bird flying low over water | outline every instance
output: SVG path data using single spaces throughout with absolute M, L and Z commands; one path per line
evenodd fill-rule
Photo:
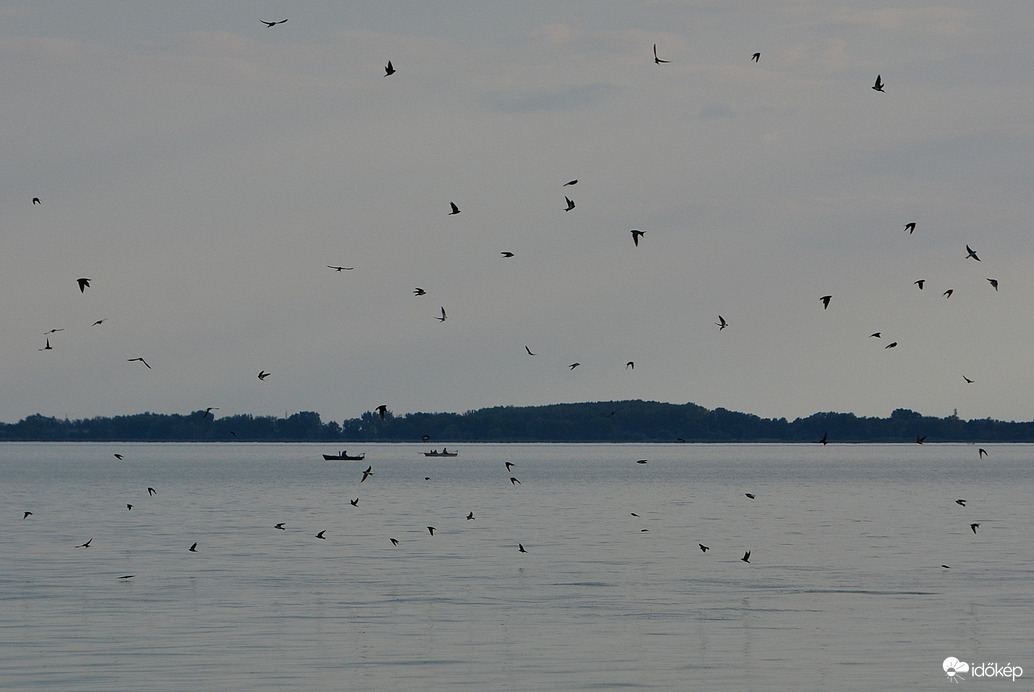
M 277 21 L 272 21 L 272 22 L 264 20 L 258 20 L 262 23 L 266 24 L 267 28 L 271 28 L 279 24 L 282 24 L 288 21 L 288 19 Z
M 756 497 L 754 494 L 750 493 L 745 493 L 745 496 L 748 498 L 753 500 L 757 498 Z
M 451 211 L 450 211 L 449 215 L 455 215 L 461 213 L 461 211 L 458 207 L 454 202 L 450 202 Z
M 924 289 L 925 280 L 921 279 L 914 282 L 914 284 L 918 286 L 920 290 Z
M 127 511 L 131 511 L 133 509 L 133 505 L 127 503 Z
M 565 196 L 566 206 L 565 211 L 569 211 L 575 208 L 575 203 L 570 198 Z
M 326 530 L 322 530 L 316 534 L 315 538 L 323 540 L 326 540 L 324 535 Z
M 875 332 L 871 334 L 870 335 L 869 339 L 870 338 L 881 338 L 881 332 Z
M 423 289 L 418 287 L 414 289 L 413 293 L 417 296 L 421 296 L 426 295 L 426 291 Z
M 761 54 L 760 52 L 756 52 L 752 55 L 752 59 L 755 63 L 759 63 L 760 58 Z
M 982 448 L 978 448 L 978 459 L 980 459 L 988 455 L 987 451 L 986 450 Z
M 41 205 L 41 199 L 37 197 L 33 197 L 32 200 L 32 204 L 35 205 Z
M 515 256 L 515 253 L 508 251 L 502 251 L 500 254 L 505 258 L 511 258 Z
M 268 377 L 272 374 L 261 369 L 257 376 L 257 378 L 263 381 Z
M 966 258 L 971 258 L 977 261 L 981 261 L 973 249 L 967 244 L 966 247 L 967 253 Z
M 470 511 L 466 517 L 466 520 L 474 520 L 474 515 L 473 511 Z
M 350 504 L 355 507 L 357 507 L 359 502 L 359 498 L 358 497 L 350 501 Z
M 389 538 L 389 539 L 394 546 L 397 546 L 399 542 L 397 539 L 393 538 Z
M 150 365 L 141 357 L 137 357 L 133 358 L 127 359 L 127 362 L 138 362 L 136 361 L 143 363 L 148 369 L 152 369 Z
M 750 559 L 751 551 L 747 550 L 741 560 L 742 561 L 749 564 L 750 563 Z
M 894 341 L 884 347 L 886 349 L 884 350 L 894 348 L 898 346 L 898 342 Z
M 715 323 L 719 327 L 719 331 L 724 330 L 728 325 L 728 324 L 724 317 L 718 314 L 719 321 Z
M 274 527 L 275 529 L 284 530 L 286 531 L 285 524 L 286 523 L 280 522 L 282 523 L 277 523 Z
M 528 355 L 533 356 L 537 355 L 536 353 L 532 352 L 528 346 L 526 344 L 525 348 Z
M 913 233 L 916 227 L 916 222 L 910 222 L 905 225 L 904 230 L 911 234 Z
M 698 543 L 698 545 L 701 551 L 702 552 L 706 553 L 706 551 L 710 549 L 709 546 L 707 546 L 703 544 Z
M 113 456 L 118 460 L 123 460 L 123 455 L 118 453 L 114 453 Z
M 971 379 L 964 375 L 962 375 L 962 376 L 966 383 L 970 384 L 974 382 L 975 381 Z
M 91 543 L 92 543 L 92 537 L 84 543 L 77 546 L 75 547 L 88 548 L 89 548 Z
M 441 312 L 441 316 L 439 317 L 435 317 L 435 319 L 443 323 L 447 320 L 447 315 L 445 310 L 443 306 L 440 308 Z
M 957 499 L 955 502 L 961 506 L 965 507 L 968 500 L 964 499 Z
M 23 519 L 25 519 L 33 515 L 33 512 L 29 511 L 25 511 L 23 515 Z
M 668 60 L 663 60 L 658 57 L 657 48 L 656 42 L 653 46 L 653 51 L 655 64 L 659 64 L 671 62 Z
M 506 461 L 508 462 L 504 462 L 507 471 L 509 471 L 516 465 L 512 462 Z
M 436 529 L 434 526 L 429 526 L 425 527 L 428 529 L 430 535 L 433 536 Z
M 987 280 L 996 291 L 998 291 L 998 283 L 997 279 L 991 278 L 987 278 Z
M 635 246 L 638 247 L 639 239 L 645 235 L 645 231 L 637 230 L 630 230 Z
M 524 553 L 528 552 L 520 542 L 518 545 L 519 552 Z
M 572 370 L 580 366 L 580 362 L 576 362 L 574 363 L 573 363 L 568 366 L 570 370 Z
M 977 528 L 981 525 L 978 523 L 972 523 L 971 522 L 970 527 L 973 533 L 976 534 L 977 532 Z
M 396 71 L 392 64 L 393 63 L 389 60 L 385 68 L 385 77 L 393 75 Z
M 950 298 L 953 293 L 953 289 L 947 289 L 942 295 L 946 298 Z
M 198 543 L 196 542 L 192 544 L 188 550 L 191 552 L 197 552 L 197 547 Z
M 564 186 L 571 186 L 575 185 L 579 182 L 578 179 L 574 179 L 564 183 L 563 187 Z
M 831 299 L 832 295 L 825 295 L 827 296 L 822 296 L 820 299 L 824 306 L 824 309 L 828 309 Z
M 90 281 L 93 279 L 85 278 L 78 278 L 77 282 L 80 289 L 81 293 L 84 293 L 86 288 L 90 287 Z
M 884 92 L 884 83 L 882 82 L 881 75 L 878 74 L 872 89 L 880 92 Z
M 150 497 L 156 495 L 156 490 L 152 487 L 147 487 L 147 491 Z
M 824 433 L 823 437 L 817 442 L 823 445 L 824 445 L 828 444 L 828 432 Z
M 345 271 L 349 271 L 354 270 L 354 267 L 348 267 L 333 265 L 327 265 L 327 267 L 332 269 L 338 272 Z
M 521 482 L 515 477 L 510 476 L 510 479 L 509 479 L 512 485 L 521 484 Z
M 363 470 L 363 475 L 361 481 L 359 482 L 364 482 L 369 476 L 373 475 L 372 470 L 372 466 L 371 464 L 364 472 Z
M 923 435 L 924 436 L 917 436 L 916 441 L 919 444 L 923 444 L 927 436 Z
M 647 464 L 649 460 L 645 459 L 640 459 L 635 461 L 638 464 Z

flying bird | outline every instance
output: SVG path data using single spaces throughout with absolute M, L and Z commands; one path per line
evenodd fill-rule
M 515 477 L 511 476 L 510 479 L 509 479 L 512 485 L 521 484 L 521 482 Z
M 824 309 L 828 309 L 831 299 L 832 295 L 825 295 L 827 296 L 822 296 L 820 299 L 824 305 Z
M 326 530 L 322 530 L 315 535 L 316 539 L 326 540 L 324 534 Z
M 653 51 L 655 64 L 659 64 L 671 62 L 668 60 L 663 60 L 658 57 L 657 50 L 657 46 L 655 43 L 653 46 Z
M 647 464 L 649 460 L 645 459 L 640 459 L 635 462 L 638 464 Z
M 628 361 L 626 364 L 626 370 L 630 369 L 634 370 L 635 366 L 634 361 Z
M 974 382 L 975 381 L 971 379 L 964 375 L 962 375 L 966 383 L 970 384 Z
M 509 471 L 516 465 L 512 462 L 506 461 L 508 462 L 504 462 L 507 471 Z
M 450 215 L 455 215 L 460 213 L 461 211 L 458 207 L 454 202 L 450 202 L 451 210 L 449 214 Z
M 197 552 L 197 542 L 196 542 L 192 544 L 188 550 L 191 552 Z
M 263 381 L 268 377 L 272 374 L 261 369 L 257 376 L 257 378 Z
M 961 506 L 965 507 L 968 500 L 964 499 L 957 499 L 955 502 Z
M 913 233 L 916 227 L 916 222 L 910 222 L 905 225 L 904 230 L 911 234 Z
M 925 280 L 918 280 L 913 283 L 918 286 L 920 290 L 923 290 L 925 282 Z
M 392 64 L 393 63 L 389 60 L 385 68 L 385 77 L 393 75 L 396 71 Z
M 987 280 L 996 291 L 998 291 L 998 283 L 997 279 L 991 278 L 987 278 Z
M 359 482 L 364 482 L 368 477 L 373 475 L 372 470 L 372 466 L 371 464 L 364 472 L 363 470 L 363 475 L 361 481 Z
M 399 542 L 398 541 L 397 539 L 393 538 L 389 538 L 389 539 L 393 545 L 397 546 Z
M 25 519 L 33 515 L 33 512 L 29 511 L 25 511 L 23 515 L 23 519 Z
M 286 524 L 282 522 L 275 525 L 274 528 L 277 529 L 286 531 L 285 525 Z
M 87 278 L 78 278 L 77 282 L 80 289 L 81 293 L 84 293 L 86 288 L 90 287 L 90 283 L 91 279 Z
M 350 504 L 355 507 L 359 506 L 358 505 L 359 499 L 358 497 L 350 501 Z
M 703 544 L 698 543 L 699 548 L 702 552 L 706 553 L 706 551 L 710 549 L 709 546 L 707 546 Z
M 102 324 L 106 319 L 107 318 L 103 318 L 94 322 L 91 326 L 96 326 Z
M 566 206 L 567 204 L 565 211 L 569 211 L 575 208 L 575 203 L 570 198 L 565 196 Z
M 123 460 L 123 455 L 118 453 L 114 453 L 113 456 L 118 460 Z
M 138 361 L 144 364 L 148 369 L 152 369 L 150 365 L 146 362 L 144 358 L 140 357 L 137 357 L 133 358 L 127 359 L 127 362 L 134 362 Z
M 752 59 L 755 63 L 759 63 L 760 58 L 761 54 L 760 52 L 756 52 L 752 55 Z
M 977 261 L 981 261 L 973 249 L 967 244 L 966 247 L 967 253 L 966 258 L 971 258 Z
M 563 184 L 563 186 L 571 186 L 575 185 L 579 182 L 578 179 L 573 179 Z
M 133 505 L 127 503 L 127 511 L 131 511 L 133 507 Z
M 630 230 L 631 234 L 633 238 L 634 244 L 637 248 L 639 243 L 639 239 L 646 233 L 640 230 Z
M 634 512 L 631 512 L 630 514 L 631 516 L 639 518 L 640 516 L 640 515 Z
M 446 312 L 444 308 L 445 307 L 441 307 L 441 317 L 435 317 L 435 319 L 443 323 L 447 318 Z
M 568 366 L 571 371 L 579 366 L 580 366 L 580 362 L 576 362 L 574 363 L 573 363 Z
M 872 88 L 872 89 L 880 92 L 884 92 L 884 85 L 881 78 L 881 74 L 880 76 L 879 73 Z
M 136 576 L 134 575 L 125 575 L 118 577 L 118 579 L 126 581 Z
M 39 350 L 37 351 L 53 350 L 52 346 L 49 343 L 49 338 L 46 339 L 45 347 L 37 349 Z
M 526 344 L 525 348 L 528 355 L 533 356 L 537 355 L 536 353 L 532 352 L 528 346 Z
M 32 200 L 32 204 L 35 205 L 41 205 L 41 199 L 37 197 L 33 197 Z
M 500 254 L 505 258 L 511 258 L 515 256 L 515 253 L 508 251 L 502 251 Z
M 49 334 L 56 333 L 65 330 L 62 328 L 54 328 L 44 333 L 46 334 L 44 335 Z
M 92 536 L 91 539 L 90 539 L 84 543 L 77 546 L 75 547 L 88 548 L 89 548 L 91 543 L 92 543 Z
M 414 289 L 413 293 L 417 296 L 421 296 L 426 295 L 426 291 L 423 289 L 418 287 Z
M 333 269 L 338 272 L 345 271 L 349 271 L 354 270 L 354 267 L 348 267 L 333 265 L 327 265 L 327 267 Z
M 719 321 L 715 323 L 719 328 L 719 332 L 729 325 L 728 324 L 724 317 L 718 314 Z
M 219 410 L 219 408 L 217 407 L 207 407 L 204 411 L 201 418 L 205 418 L 209 416 L 213 410 Z
M 520 542 L 518 545 L 519 552 L 524 553 L 526 553 L 527 552 L 523 545 Z
M 987 451 L 986 450 L 982 448 L 978 448 L 978 459 L 980 459 L 988 455 Z
M 266 24 L 267 28 L 271 28 L 279 24 L 283 24 L 289 20 L 285 19 L 283 20 L 270 22 L 265 20 L 258 20 L 262 23 Z
M 428 529 L 430 535 L 432 536 L 434 535 L 435 527 L 431 526 L 427 526 L 426 528 Z
M 953 293 L 953 289 L 947 289 L 943 294 L 943 295 L 946 299 L 951 297 Z
M 870 335 L 869 339 L 870 338 L 881 338 L 881 332 L 875 332 L 871 334 Z
M 885 350 L 897 347 L 898 343 L 898 342 L 895 341 L 885 346 Z
M 756 499 L 755 495 L 751 493 L 745 493 L 745 496 L 752 500 Z
M 976 534 L 977 532 L 977 528 L 981 525 L 978 523 L 972 523 L 971 522 L 970 527 L 973 533 Z
M 824 445 L 828 444 L 828 432 L 825 432 L 823 436 L 818 442 Z
M 750 559 L 751 551 L 747 550 L 741 560 L 742 561 L 749 564 L 750 562 L 749 557 Z
M 466 517 L 466 520 L 474 520 L 474 514 L 472 510 L 471 513 L 470 511 Z
M 147 487 L 147 491 L 150 497 L 156 495 L 156 490 L 152 487 Z
M 924 436 L 917 436 L 916 441 L 919 444 L 923 444 L 927 436 L 923 435 Z
M 380 405 L 375 408 L 378 413 L 381 419 L 385 419 L 387 411 L 387 405 Z

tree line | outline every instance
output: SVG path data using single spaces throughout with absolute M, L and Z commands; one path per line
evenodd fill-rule
M 925 442 L 1034 442 L 1034 422 L 1011 422 L 988 419 L 962 420 L 956 414 L 942 418 L 925 416 L 907 409 L 896 409 L 888 418 L 860 417 L 850 413 L 819 413 L 789 421 L 784 418 L 763 418 L 722 408 L 708 409 L 691 403 L 679 404 L 634 400 L 517 407 L 501 406 L 456 413 L 410 413 L 396 417 L 389 409 L 383 416 L 373 410 L 343 422 L 323 422 L 318 412 L 304 411 L 283 418 L 246 415 L 219 416 L 199 410 L 188 414 L 145 413 L 120 416 L 70 420 L 34 414 L 14 423 L 0 423 L 0 441 L 137 441 L 368 442 L 819 442 L 915 442 L 922 438 Z

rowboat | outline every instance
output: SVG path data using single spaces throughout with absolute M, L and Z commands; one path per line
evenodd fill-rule
M 352 456 L 347 455 L 346 451 L 342 450 L 340 454 L 335 455 L 323 454 L 324 461 L 362 461 L 365 457 L 365 453 Z
M 427 452 L 423 453 L 425 457 L 454 457 L 458 456 L 458 452 L 449 452 L 444 447 L 442 451 L 434 450 Z

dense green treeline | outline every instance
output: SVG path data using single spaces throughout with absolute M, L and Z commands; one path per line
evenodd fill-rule
M 0 441 L 323 441 L 348 443 L 361 441 L 498 442 L 816 442 L 826 436 L 829 442 L 913 442 L 924 436 L 928 442 L 1034 442 L 1034 422 L 1006 422 L 987 419 L 965 421 L 954 415 L 944 418 L 928 417 L 906 409 L 895 410 L 889 418 L 858 417 L 849 413 L 818 413 L 794 420 L 762 418 L 721 408 L 710 410 L 691 403 L 677 404 L 633 400 L 520 407 L 495 407 L 459 413 L 412 413 L 397 417 L 389 411 L 383 416 L 371 411 L 341 423 L 323 422 L 317 412 L 300 412 L 285 418 L 240 415 L 220 417 L 200 410 L 189 414 L 141 414 L 73 420 L 34 415 L 12 424 L 0 424 Z

